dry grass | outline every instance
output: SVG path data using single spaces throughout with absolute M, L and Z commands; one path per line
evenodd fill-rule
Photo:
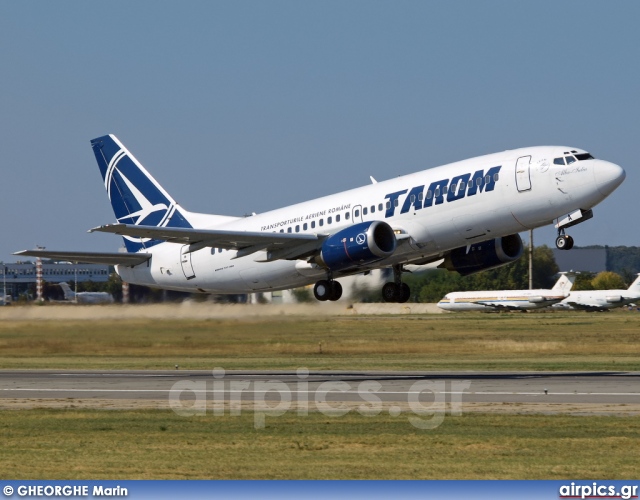
M 264 318 L 187 320 L 129 319 L 93 321 L 4 321 L 0 323 L 0 368 L 89 368 L 166 369 L 177 364 L 186 369 L 206 369 L 216 366 L 232 369 L 294 369 L 302 366 L 312 369 L 346 369 L 443 370 L 447 369 L 592 370 L 637 370 L 640 365 L 640 314 L 624 311 L 605 314 L 566 313 L 437 315 L 380 317 L 322 317 L 318 318 L 270 317 Z
M 337 418 L 314 414 L 300 418 L 292 414 L 269 418 L 265 429 L 255 431 L 251 414 L 234 417 L 180 417 L 168 411 L 146 411 L 32 410 L 2 412 L 1 424 L 3 445 L 0 451 L 0 476 L 6 479 L 240 479 L 295 478 L 312 479 L 571 479 L 583 477 L 594 479 L 629 479 L 637 476 L 639 459 L 640 417 L 615 418 L 530 415 L 466 415 L 446 418 L 441 426 L 429 431 L 419 430 L 409 424 L 406 415 L 366 417 L 353 413 Z
M 277 418 L 267 417 L 267 428 L 255 431 L 250 411 L 239 417 L 180 417 L 171 411 L 55 410 L 0 411 L 0 477 L 11 479 L 121 479 L 218 478 L 521 479 L 568 479 L 578 477 L 624 479 L 636 477 L 639 461 L 640 416 L 614 417 L 466 413 L 460 417 L 449 417 L 435 430 L 423 431 L 410 426 L 406 415 L 365 417 L 353 412 L 337 419 L 315 414 L 299 418 L 293 411 Z M 98 321 L 61 319 L 53 321 L 6 319 L 0 323 L 0 368 L 122 369 L 183 368 L 267 369 L 430 370 L 474 369 L 495 370 L 637 370 L 640 365 L 640 314 L 623 311 L 606 314 L 563 313 L 442 315 L 386 317 L 346 316 L 203 319 L 102 319 Z

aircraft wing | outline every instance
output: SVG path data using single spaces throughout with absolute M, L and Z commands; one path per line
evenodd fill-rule
M 91 229 L 89 232 L 103 232 L 132 237 L 147 238 L 191 245 L 189 252 L 208 247 L 239 250 L 239 257 L 251 254 L 261 250 L 268 250 L 273 255 L 267 260 L 288 259 L 295 259 L 305 256 L 319 248 L 324 236 L 315 234 L 236 231 L 195 229 L 191 228 L 146 226 L 125 224 L 110 224 Z
M 476 301 L 476 303 L 484 306 L 500 310 L 525 311 L 535 308 L 545 307 L 559 302 L 565 298 L 564 296 L 551 297 L 537 296 L 528 297 L 528 304 L 533 304 L 534 306 L 529 305 L 528 307 L 517 305 L 516 300 L 510 301 L 500 301 L 482 300 Z
M 507 305 L 502 302 L 484 301 L 477 301 L 474 303 L 490 308 L 498 310 L 522 310 L 519 306 Z
M 570 302 L 565 302 L 575 309 L 581 310 L 589 312 L 602 312 L 607 311 L 607 308 L 595 305 L 588 304 L 584 303 L 569 301 Z
M 504 309 L 505 307 L 504 305 L 499 302 L 495 302 L 490 300 L 476 300 L 478 301 L 474 301 L 474 303 L 480 305 L 493 309 Z
M 91 252 L 50 251 L 48 250 L 24 250 L 19 252 L 15 252 L 14 255 L 23 256 L 29 256 L 50 259 L 74 262 L 96 264 L 133 266 L 143 263 L 150 259 L 151 254 L 145 253 L 113 253 Z

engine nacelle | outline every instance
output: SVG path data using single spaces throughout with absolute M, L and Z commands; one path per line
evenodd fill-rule
M 463 247 L 452 250 L 445 260 L 439 267 L 445 268 L 452 271 L 457 271 L 460 275 L 465 276 L 478 272 L 495 268 L 508 264 L 520 258 L 523 252 L 523 244 L 519 234 L 513 234 L 508 236 L 474 244 L 469 247 Z
M 339 271 L 350 268 L 362 266 L 391 256 L 397 248 L 397 241 L 393 229 L 384 221 L 372 221 L 359 223 L 344 229 L 326 239 L 322 245 L 321 252 L 317 259 L 317 263 L 333 271 Z

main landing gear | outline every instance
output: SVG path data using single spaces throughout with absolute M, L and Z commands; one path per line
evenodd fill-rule
M 405 283 L 403 283 L 401 278 L 403 270 L 402 265 L 393 265 L 394 281 L 385 284 L 382 289 L 382 295 L 385 302 L 389 302 L 404 303 L 408 301 L 410 297 L 410 287 Z
M 334 280 L 320 280 L 315 284 L 314 289 L 314 295 L 317 300 L 322 301 L 337 301 L 342 295 L 342 287 L 340 283 Z

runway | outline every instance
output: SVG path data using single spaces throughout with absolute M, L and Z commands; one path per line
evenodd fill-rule
M 380 372 L 236 371 L 64 371 L 42 370 L 38 371 L 0 371 L 0 408 L 63 407 L 148 408 L 190 407 L 197 402 L 210 406 L 239 405 L 250 408 L 252 404 L 273 407 L 285 402 L 295 409 L 305 403 L 311 410 L 350 407 L 390 408 L 399 412 L 413 407 L 428 408 L 438 404 L 474 411 L 559 411 L 640 414 L 640 372 Z

